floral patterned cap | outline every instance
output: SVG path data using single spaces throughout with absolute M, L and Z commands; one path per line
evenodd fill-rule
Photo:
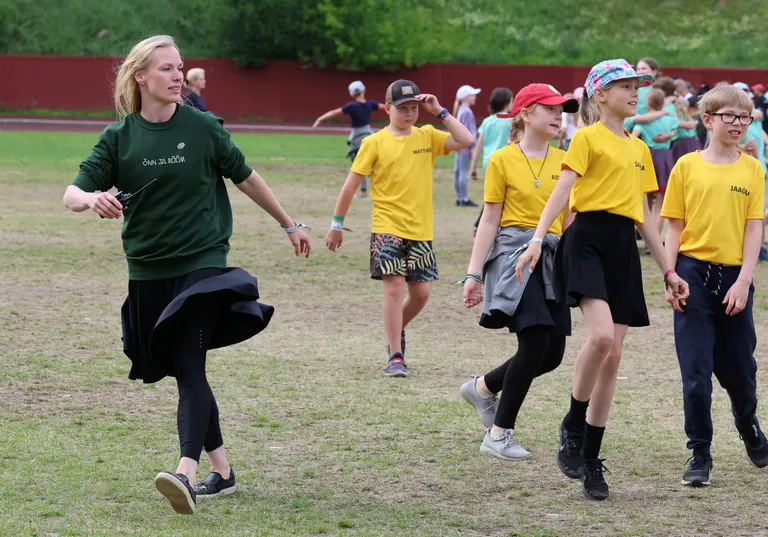
M 593 67 L 590 71 L 586 81 L 585 86 L 588 96 L 592 97 L 596 89 L 604 87 L 613 81 L 633 78 L 637 79 L 641 87 L 652 85 L 655 79 L 652 75 L 645 74 L 641 75 L 637 74 L 633 67 L 625 59 L 614 59 L 601 62 Z

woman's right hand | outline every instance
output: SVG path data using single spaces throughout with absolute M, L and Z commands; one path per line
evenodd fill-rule
M 526 249 L 521 255 L 519 259 L 515 270 L 517 279 L 521 285 L 523 282 L 523 271 L 525 266 L 530 262 L 529 272 L 532 273 L 536 266 L 541 255 L 542 243 L 538 242 L 531 242 Z
M 114 196 L 107 192 L 94 192 L 88 201 L 88 205 L 95 213 L 104 218 L 116 219 L 121 217 L 123 206 Z
M 483 293 L 483 284 L 474 279 L 470 278 L 464 282 L 463 293 L 463 303 L 466 308 L 471 308 L 481 303 L 483 300 L 482 291 Z

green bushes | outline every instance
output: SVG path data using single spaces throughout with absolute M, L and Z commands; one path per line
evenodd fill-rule
M 436 0 L 425 3 L 401 0 L 134 0 L 128 2 L 109 0 L 0 0 L 0 49 L 1 53 L 122 55 L 140 38 L 157 33 L 169 33 L 177 39 L 186 57 L 229 57 L 241 64 L 262 64 L 271 59 L 297 59 L 323 67 L 334 66 L 351 70 L 382 69 L 438 63 L 590 64 L 604 58 L 622 56 L 634 62 L 642 55 L 657 56 L 664 65 L 766 67 L 768 61 L 762 51 L 767 49 L 768 39 L 761 21 L 768 4 L 765 0 L 660 0 L 646 3 L 627 0 Z

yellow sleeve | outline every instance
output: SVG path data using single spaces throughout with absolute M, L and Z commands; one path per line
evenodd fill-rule
M 372 135 L 362 140 L 361 146 L 353 163 L 351 169 L 352 172 L 363 176 L 368 176 L 371 174 L 373 166 L 377 159 L 378 145 L 374 139 L 372 142 Z
M 591 154 L 591 147 L 588 138 L 583 129 L 580 129 L 575 132 L 568 150 L 562 164 L 561 169 L 569 168 L 581 176 L 588 170 Z
M 685 211 L 684 185 L 685 165 L 679 161 L 673 168 L 670 174 L 660 215 L 664 218 L 671 219 L 685 219 L 686 214 Z
M 449 154 L 450 152 L 445 149 L 445 143 L 450 138 L 451 134 L 448 132 L 436 129 L 430 125 L 423 127 L 430 130 L 433 161 L 438 156 L 444 156 Z
M 747 219 L 763 219 L 764 215 L 765 191 L 765 175 L 763 174 L 762 167 L 758 164 L 755 168 L 755 175 L 751 194 L 749 197 L 749 202 L 747 214 Z
M 643 154 L 643 163 L 644 169 L 642 179 L 642 186 L 643 192 L 656 192 L 659 190 L 652 158 L 649 147 L 638 140 L 638 143 L 642 144 Z
M 499 161 L 498 152 L 491 155 L 486 171 L 484 182 L 484 202 L 489 203 L 500 203 L 504 202 L 506 193 L 506 181 Z

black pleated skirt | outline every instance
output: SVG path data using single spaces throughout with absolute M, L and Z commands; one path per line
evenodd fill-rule
M 259 294 L 256 279 L 241 268 L 207 268 L 194 271 L 186 275 L 161 280 L 129 280 L 129 294 L 121 309 L 123 350 L 132 363 L 129 379 L 141 379 L 146 383 L 156 382 L 167 376 L 174 376 L 174 368 L 176 343 L 186 327 L 186 318 L 201 308 L 210 308 L 213 312 L 209 349 L 224 347 L 244 341 L 264 330 L 270 321 L 275 308 L 258 302 Z

